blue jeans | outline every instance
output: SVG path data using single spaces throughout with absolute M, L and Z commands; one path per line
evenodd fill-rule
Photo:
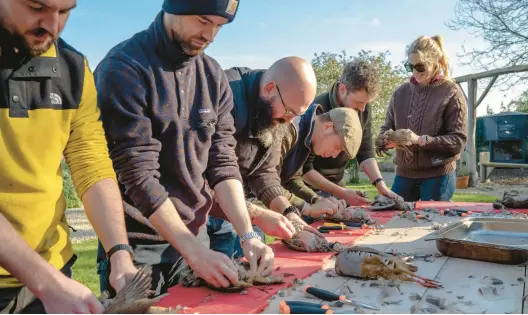
M 243 251 L 240 243 L 240 239 L 231 223 L 222 219 L 209 216 L 207 224 L 207 230 L 210 240 L 210 249 L 223 253 L 229 257 L 238 258 L 243 257 Z M 258 232 L 264 242 L 265 239 L 265 234 L 261 229 L 254 225 L 253 226 L 254 232 Z
M 450 201 L 456 189 L 456 173 L 454 172 L 441 176 L 423 179 L 416 179 L 408 178 L 396 175 L 391 189 L 395 193 L 403 197 L 405 201 L 410 202 L 421 200 L 422 201 Z

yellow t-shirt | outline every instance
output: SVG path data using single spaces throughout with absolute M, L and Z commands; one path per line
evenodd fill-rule
M 4 88 L 0 100 L 0 211 L 27 243 L 47 261 L 58 269 L 62 268 L 73 255 L 73 249 L 69 237 L 69 230 L 65 215 L 66 204 L 63 192 L 61 161 L 63 154 L 70 168 L 73 182 L 80 197 L 95 183 L 106 178 L 115 178 L 115 174 L 110 160 L 97 102 L 93 76 L 84 57 L 60 39 L 49 51 L 30 60 L 6 76 L 4 71 L 1 78 Z M 0 288 L 23 286 L 0 266 Z

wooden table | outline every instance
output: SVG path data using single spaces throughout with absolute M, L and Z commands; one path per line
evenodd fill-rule
M 417 275 L 440 281 L 444 288 L 436 289 L 426 288 L 414 283 L 400 282 L 399 289 L 395 287 L 382 288 L 375 285 L 384 282 L 378 281 L 366 281 L 336 276 L 328 278 L 328 272 L 324 270 L 320 271 L 305 279 L 304 283 L 281 291 L 270 300 L 270 304 L 262 313 L 278 313 L 280 300 L 296 300 L 321 303 L 322 301 L 305 295 L 302 291 L 303 285 L 312 285 L 341 294 L 347 295 L 349 299 L 376 305 L 382 311 L 360 310 L 366 313 L 408 313 L 419 312 L 418 306 L 425 307 L 430 303 L 425 301 L 428 296 L 445 298 L 448 304 L 453 303 L 445 310 L 437 310 L 441 313 L 454 313 L 463 311 L 469 313 L 528 313 L 528 301 L 523 305 L 522 297 L 528 293 L 528 288 L 523 280 L 527 279 L 526 266 L 512 266 L 446 257 L 438 257 L 432 263 L 417 259 L 413 262 L 418 268 Z M 379 234 L 370 234 L 355 242 L 355 244 L 369 246 L 382 251 L 393 251 L 425 254 L 438 252 L 434 241 L 424 241 L 424 237 L 432 232 L 430 222 L 414 222 L 410 220 L 394 217 Z M 495 285 L 498 296 L 479 296 L 478 288 L 488 285 L 486 277 L 496 277 L 503 281 L 503 285 Z M 435 215 L 433 219 L 440 224 L 461 218 Z M 347 312 L 355 310 L 351 305 L 341 308 L 333 307 L 335 311 Z M 323 269 L 333 270 L 334 260 L 332 258 Z M 411 295 L 419 296 L 421 300 L 412 300 Z M 387 292 L 389 296 L 382 299 L 381 294 Z

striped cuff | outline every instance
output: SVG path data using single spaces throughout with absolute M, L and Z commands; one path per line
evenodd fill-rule
M 267 189 L 261 194 L 259 199 L 263 202 L 265 206 L 269 208 L 271 203 L 275 198 L 280 196 L 284 196 L 284 192 L 282 187 L 280 186 L 275 186 Z

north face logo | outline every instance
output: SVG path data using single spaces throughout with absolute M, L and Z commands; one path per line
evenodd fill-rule
M 62 105 L 62 100 L 60 96 L 58 94 L 54 93 L 50 93 L 50 96 L 51 104 L 56 105 Z

